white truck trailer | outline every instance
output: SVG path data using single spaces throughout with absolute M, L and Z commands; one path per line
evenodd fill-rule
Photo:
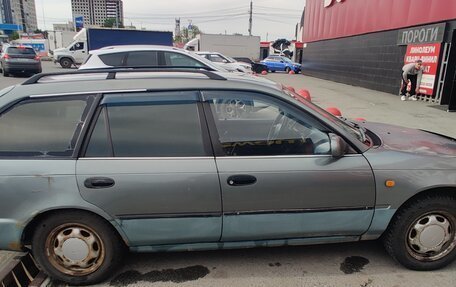
M 260 36 L 227 35 L 219 34 L 199 34 L 196 38 L 189 41 L 184 47 L 184 49 L 195 51 L 203 51 L 218 52 L 231 57 L 239 57 L 248 58 L 252 60 L 258 60 L 260 57 Z

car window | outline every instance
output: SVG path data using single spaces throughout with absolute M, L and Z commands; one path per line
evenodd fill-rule
M 153 67 L 158 66 L 158 52 L 156 51 L 137 51 L 133 52 L 129 52 L 127 57 L 126 64 L 128 66 L 151 66 Z
M 164 57 L 166 66 L 170 66 L 191 67 L 204 67 L 205 65 L 194 59 L 188 56 L 182 54 L 170 52 L 164 52 Z
M 84 42 L 79 42 L 74 45 L 76 51 L 77 50 L 83 50 L 84 48 Z
M 0 118 L 0 156 L 20 156 L 43 157 L 71 156 L 75 147 L 76 141 L 79 135 L 89 108 L 92 101 L 93 103 L 93 96 L 86 96 L 84 97 L 75 97 L 63 99 L 23 101 L 2 114 Z
M 267 96 L 244 92 L 205 92 L 204 97 L 209 102 L 214 119 L 219 141 L 225 156 L 262 156 L 330 154 L 329 136 L 322 125 L 309 115 L 296 111 L 286 104 L 272 99 Z
M 216 54 L 210 54 L 208 55 L 207 55 L 209 60 L 213 62 L 223 63 L 228 61 L 227 60 Z
M 123 103 L 109 103 L 105 104 L 96 124 L 87 148 L 86 157 L 105 157 L 109 156 L 120 157 L 173 157 L 206 156 L 204 145 L 200 119 L 196 101 L 192 102 L 168 100 L 152 101 L 146 101 Z M 109 120 L 109 129 L 105 126 Z M 108 130 L 111 137 L 108 136 Z
M 27 47 L 10 47 L 7 49 L 7 53 L 9 54 L 16 55 L 32 55 L 36 54 L 36 53 L 33 48 Z
M 115 66 L 115 67 L 119 66 L 123 66 L 124 61 L 126 54 L 127 53 L 123 52 L 121 53 L 116 53 L 99 55 L 99 57 L 104 64 L 110 66 Z

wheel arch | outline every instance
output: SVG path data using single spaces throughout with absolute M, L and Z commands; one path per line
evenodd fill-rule
M 434 187 L 422 190 L 423 191 L 418 192 L 411 197 L 409 198 L 405 201 L 398 207 L 393 215 L 389 221 L 387 228 L 384 230 L 386 231 L 394 221 L 397 216 L 401 210 L 411 205 L 415 201 L 426 197 L 435 196 L 448 196 L 452 197 L 456 199 L 456 186 L 437 186 L 439 187 Z
M 63 59 L 66 58 L 70 59 L 74 64 L 75 60 L 74 57 L 70 55 L 60 55 L 57 57 L 57 61 L 59 62 Z
M 116 221 L 106 217 L 92 210 L 87 209 L 75 208 L 61 208 L 57 209 L 53 209 L 44 211 L 37 214 L 28 222 L 23 230 L 21 238 L 21 242 L 23 246 L 30 245 L 32 240 L 33 234 L 39 223 L 48 218 L 52 216 L 68 212 L 79 212 L 89 214 L 97 217 L 109 224 L 112 228 L 114 232 L 118 235 L 120 239 L 126 247 L 129 247 L 129 241 L 126 235 L 120 227 Z
M 369 228 L 360 238 L 362 240 L 374 240 L 382 237 L 394 222 L 401 211 L 409 206 L 414 202 L 419 199 L 424 198 L 431 196 L 451 196 L 456 199 L 456 186 L 433 186 L 419 191 L 409 198 L 402 202 L 399 206 L 395 207 L 382 208 L 376 209 L 373 219 Z

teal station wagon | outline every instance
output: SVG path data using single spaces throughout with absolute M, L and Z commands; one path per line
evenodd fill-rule
M 376 123 L 354 122 L 333 116 L 275 83 L 257 77 L 199 70 L 112 69 L 36 75 L 22 84 L 0 91 L 0 250 L 31 250 L 39 266 L 52 277 L 73 284 L 92 284 L 106 279 L 121 262 L 123 251 L 148 252 L 199 250 L 344 242 L 382 239 L 388 252 L 405 267 L 416 270 L 434 270 L 447 265 L 456 258 L 456 139 L 429 132 Z

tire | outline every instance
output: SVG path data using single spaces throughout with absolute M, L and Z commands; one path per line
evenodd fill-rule
M 7 70 L 2 67 L 2 73 L 4 77 L 9 77 L 10 74 L 6 71 Z
M 61 58 L 59 62 L 62 68 L 69 69 L 73 65 L 73 61 L 69 58 Z
M 400 209 L 393 219 L 383 237 L 383 242 L 386 250 L 392 257 L 404 266 L 410 269 L 424 271 L 440 269 L 451 263 L 456 257 L 456 201 L 455 197 L 434 195 L 424 197 L 417 199 Z
M 286 67 L 285 70 L 286 73 L 288 73 L 292 70 L 291 69 L 290 67 Z
M 102 219 L 94 215 L 82 212 L 73 211 L 60 214 L 55 214 L 42 220 L 34 231 L 32 239 L 32 252 L 40 268 L 51 277 L 58 280 L 63 281 L 71 285 L 86 285 L 98 283 L 110 276 L 114 270 L 118 267 L 122 259 L 125 248 L 119 236 L 110 224 Z M 69 259 L 73 260 L 71 263 Z

